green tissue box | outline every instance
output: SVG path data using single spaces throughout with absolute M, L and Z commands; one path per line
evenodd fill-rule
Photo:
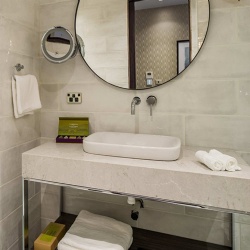
M 60 117 L 59 120 L 58 135 L 56 139 L 56 142 L 63 143 L 82 143 L 84 137 L 88 136 L 89 134 L 89 118 L 83 117 Z

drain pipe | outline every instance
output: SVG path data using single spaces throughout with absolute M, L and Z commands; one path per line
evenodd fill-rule
M 127 201 L 129 205 L 132 205 L 134 209 L 131 210 L 131 218 L 134 220 L 138 220 L 139 216 L 139 211 L 137 211 L 141 208 L 144 208 L 144 203 L 142 199 L 136 199 L 132 197 L 128 197 Z

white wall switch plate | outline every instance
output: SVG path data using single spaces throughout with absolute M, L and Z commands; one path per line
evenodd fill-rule
M 81 104 L 82 102 L 82 93 L 78 92 L 71 92 L 67 93 L 67 103 L 70 104 Z

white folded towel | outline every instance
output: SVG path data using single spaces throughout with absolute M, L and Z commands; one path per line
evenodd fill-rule
M 215 171 L 220 171 L 225 170 L 225 168 L 222 161 L 210 155 L 205 151 L 197 151 L 195 154 L 196 158 L 202 163 L 204 164 L 212 170 Z
M 82 210 L 69 230 L 59 243 L 58 246 L 58 250 L 127 250 L 131 246 L 133 238 L 132 237 L 132 227 L 124 223 L 111 218 L 99 215 L 93 214 L 87 211 Z
M 212 170 L 217 171 L 237 171 L 242 169 L 239 167 L 236 159 L 228 155 L 223 154 L 220 152 L 214 149 L 211 149 L 208 154 L 206 151 L 197 151 L 195 154 L 196 158 L 202 163 L 204 164 Z
M 235 158 L 228 155 L 224 154 L 217 150 L 213 149 L 209 151 L 209 155 L 213 156 L 220 160 L 224 163 L 225 167 L 225 170 L 229 171 L 233 171 L 240 170 L 242 169 L 238 166 L 237 160 Z
M 18 118 L 28 114 L 32 114 L 34 110 L 40 109 L 41 108 L 41 104 L 38 85 L 36 77 L 32 75 L 27 75 L 21 76 L 15 75 L 15 80 L 13 76 L 12 79 L 12 88 L 13 102 L 14 112 L 15 118 Z

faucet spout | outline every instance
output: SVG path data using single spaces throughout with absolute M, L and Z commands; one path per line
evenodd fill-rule
M 135 106 L 140 104 L 141 103 L 141 99 L 138 97 L 134 97 L 131 103 L 131 115 L 135 115 Z

